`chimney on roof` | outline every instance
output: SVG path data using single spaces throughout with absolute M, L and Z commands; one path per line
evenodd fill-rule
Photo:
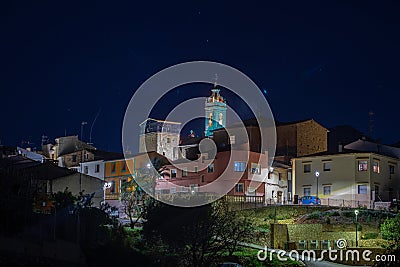
M 343 152 L 343 143 L 342 145 L 339 141 L 338 148 L 338 152 L 341 153 Z

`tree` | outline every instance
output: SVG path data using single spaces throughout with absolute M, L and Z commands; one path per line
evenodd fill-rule
M 217 235 L 224 245 L 230 257 L 235 252 L 239 243 L 249 241 L 253 236 L 255 230 L 252 224 L 251 220 L 241 215 L 237 212 L 229 210 L 229 203 L 223 200 L 219 200 L 221 201 L 216 202 L 214 208 L 214 214 L 218 219 L 218 224 L 221 230 Z
M 147 221 L 144 225 L 144 236 L 151 244 L 161 239 L 168 247 L 169 254 L 173 255 L 177 255 L 177 261 L 186 266 L 210 266 L 216 263 L 223 254 L 227 252 L 232 255 L 241 241 L 246 241 L 246 238 L 252 234 L 252 227 L 250 221 L 229 210 L 228 203 L 218 201 L 211 204 L 193 208 L 181 208 L 158 203 L 148 213 Z
M 390 245 L 391 248 L 395 249 L 399 249 L 400 247 L 400 214 L 397 214 L 395 218 L 387 218 L 381 226 L 381 231 L 383 239 L 385 239 L 389 241 Z
M 159 171 L 163 164 L 162 160 L 159 158 L 155 158 L 150 161 L 146 167 L 137 169 L 134 175 L 135 175 L 134 180 L 132 176 L 122 185 L 121 196 L 122 201 L 125 214 L 129 217 L 131 229 L 135 227 L 133 226 L 140 220 L 144 218 L 147 211 L 148 206 L 152 204 L 153 199 L 152 198 L 155 194 L 156 180 L 160 176 Z M 149 196 L 146 192 L 150 192 Z

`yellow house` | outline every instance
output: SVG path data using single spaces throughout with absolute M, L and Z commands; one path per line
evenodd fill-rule
M 400 163 L 399 159 L 371 152 L 345 152 L 336 154 L 322 155 L 318 155 L 296 158 L 292 159 L 294 195 L 301 197 L 309 195 L 320 197 L 322 205 L 343 206 L 350 206 L 352 207 L 365 206 L 372 209 L 374 202 L 386 202 L 399 197 L 400 185 L 399 167 Z

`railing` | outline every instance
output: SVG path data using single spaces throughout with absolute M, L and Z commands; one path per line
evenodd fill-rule
M 348 200 L 344 199 L 338 199 L 326 198 L 322 198 L 321 201 L 321 205 L 331 206 L 340 207 L 363 208 L 373 208 L 373 202 L 371 201 Z
M 264 196 L 257 196 L 231 195 L 227 195 L 223 197 L 225 201 L 229 202 L 231 210 L 240 210 L 249 209 L 260 208 L 265 206 L 265 200 Z

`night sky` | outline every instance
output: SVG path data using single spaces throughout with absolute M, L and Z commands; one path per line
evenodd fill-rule
M 0 140 L 3 145 L 20 145 L 22 140 L 33 142 L 39 147 L 42 133 L 52 139 L 65 134 L 80 134 L 81 121 L 89 122 L 84 129 L 84 139 L 89 142 L 89 131 L 94 118 L 99 114 L 92 131 L 92 140 L 99 149 L 121 151 L 121 129 L 125 109 L 136 88 L 152 75 L 166 67 L 179 63 L 196 60 L 210 60 L 230 65 L 247 74 L 264 91 L 276 119 L 286 121 L 313 118 L 326 127 L 347 124 L 368 133 L 369 111 L 374 111 L 374 136 L 389 144 L 400 141 L 400 125 L 398 119 L 400 80 L 400 4 L 389 1 L 301 1 L 251 4 L 247 1 L 217 3 L 201 1 L 186 1 L 179 4 L 140 1 L 132 1 L 128 4 L 116 4 L 112 1 L 103 2 L 37 1 L 25 2 L 2 1 L 0 5 L 0 25 L 1 31 L 0 54 L 1 117 Z M 209 96 L 209 86 L 197 86 L 200 95 Z M 178 99 L 185 92 L 179 92 L 174 99 Z

